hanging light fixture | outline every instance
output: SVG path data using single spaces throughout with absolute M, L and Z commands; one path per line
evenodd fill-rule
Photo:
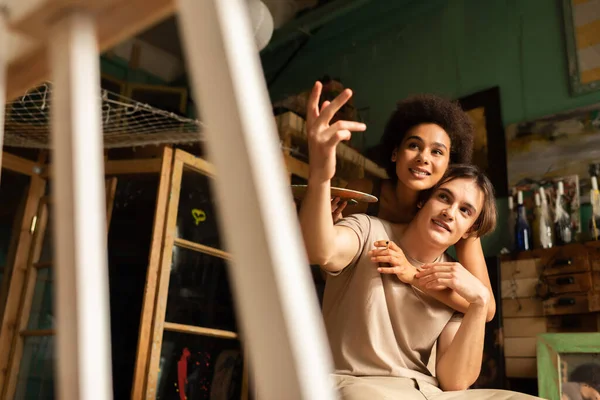
M 274 26 L 273 18 L 267 6 L 260 0 L 248 0 L 248 4 L 254 36 L 257 47 L 259 51 L 266 47 L 272 37 Z

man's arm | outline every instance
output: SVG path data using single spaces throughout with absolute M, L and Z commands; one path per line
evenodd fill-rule
M 449 322 L 438 339 L 438 354 L 436 368 L 436 375 L 440 383 L 441 388 L 446 391 L 457 390 L 466 390 L 479 376 L 482 361 L 486 319 L 490 300 L 490 292 L 483 283 L 460 264 L 455 262 L 444 262 L 435 264 L 419 273 L 420 284 L 426 287 L 443 287 L 444 291 L 450 289 L 467 301 L 469 305 L 461 323 Z
M 479 303 L 471 303 L 461 322 L 450 321 L 444 329 L 438 339 L 438 345 L 436 369 L 436 376 L 443 391 L 466 390 L 476 381 L 480 373 L 482 362 L 486 320 L 489 295 Z
M 496 305 L 491 285 L 484 254 L 482 248 L 480 238 L 467 238 L 459 241 L 455 246 L 457 257 L 459 261 L 463 266 L 483 283 L 488 289 L 491 295 L 489 305 L 488 307 L 487 322 L 492 320 L 496 311 Z

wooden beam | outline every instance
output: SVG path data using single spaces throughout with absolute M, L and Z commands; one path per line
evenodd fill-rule
M 154 316 L 153 314 L 149 360 L 147 364 L 147 379 L 142 399 L 155 399 L 158 384 L 159 364 L 161 352 L 170 277 L 173 250 L 176 234 L 177 214 L 180 194 L 183 169 L 183 162 L 176 154 L 181 152 L 176 150 L 175 161 L 173 165 L 168 200 L 168 204 L 164 226 L 165 226 L 164 236 L 162 244 L 160 266 L 158 273 Z
M 7 98 L 12 99 L 21 96 L 28 90 L 44 81 L 49 79 L 49 69 L 46 45 L 48 33 L 53 22 L 67 10 L 74 7 L 85 8 L 94 12 L 96 16 L 98 44 L 100 52 L 110 49 L 124 40 L 131 37 L 173 14 L 175 10 L 174 0 L 85 0 L 43 0 L 34 12 L 25 12 L 20 15 L 11 17 L 10 28 L 37 40 L 37 47 L 29 54 L 11 63 L 8 68 L 7 93 Z
M 184 169 L 191 169 L 196 171 L 201 174 L 206 175 L 212 178 L 216 178 L 216 171 L 213 165 L 209 162 L 204 159 L 195 156 L 189 153 L 182 151 L 177 151 L 175 155 L 176 159 L 182 161 Z
M 30 176 L 38 175 L 41 170 L 42 170 L 41 165 L 35 162 L 3 151 L 2 156 L 2 168 L 25 175 Z
M 113 177 L 106 179 L 105 183 L 106 197 L 107 219 L 107 235 L 108 237 L 110 225 L 116 192 L 117 184 L 117 177 Z
M 164 325 L 164 331 L 170 331 L 189 334 L 207 336 L 229 339 L 238 339 L 238 334 L 234 332 L 216 329 L 194 326 L 187 325 L 175 323 L 165 322 Z
M 287 169 L 290 174 L 296 175 L 304 179 L 308 179 L 309 173 L 309 169 L 308 164 L 301 161 L 295 158 L 290 155 L 284 154 L 284 158 Z
M 8 364 L 13 336 L 18 332 L 17 328 L 19 304 L 24 287 L 30 250 L 32 243 L 31 221 L 37 212 L 39 200 L 43 195 L 45 187 L 45 181 L 36 176 L 32 176 L 23 218 L 19 235 L 19 243 L 16 252 L 12 275 L 9 288 L 4 312 L 0 326 L 0 388 L 4 388 L 8 372 Z
M 187 240 L 180 238 L 175 238 L 174 243 L 176 246 L 184 248 L 213 256 L 227 260 L 231 260 L 231 256 L 227 252 L 204 245 Z
M 162 162 L 160 158 L 154 159 L 139 159 L 117 160 L 108 160 L 105 164 L 105 176 L 120 175 L 128 175 L 154 173 L 160 173 Z M 49 165 L 45 167 L 41 177 L 52 178 L 52 167 Z
M 141 315 L 136 360 L 131 399 L 142 399 L 148 370 L 148 362 L 150 355 L 150 345 L 152 337 L 153 318 L 154 314 L 158 279 L 161 262 L 163 237 L 165 233 L 165 220 L 169 198 L 173 159 L 173 150 L 169 147 L 164 147 L 163 152 L 154 218 L 152 238 Z
M 55 330 L 53 329 L 46 329 L 42 330 L 25 330 L 20 332 L 21 337 L 31 337 L 50 336 L 54 336 L 55 334 Z
M 161 171 L 162 161 L 159 157 L 154 159 L 142 159 L 120 160 L 109 160 L 105 166 L 105 175 L 139 174 L 150 173 L 158 173 Z
M 36 262 L 31 266 L 37 270 L 52 268 L 53 266 L 53 265 L 52 261 L 48 261 L 44 262 Z

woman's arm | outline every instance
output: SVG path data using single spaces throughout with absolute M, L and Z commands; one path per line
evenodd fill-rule
M 495 314 L 496 309 L 496 305 L 493 292 L 491 285 L 480 238 L 467 238 L 459 241 L 455 246 L 458 261 L 472 274 L 480 280 L 490 292 L 490 298 L 488 306 L 486 321 L 488 322 L 492 320 Z
M 319 265 L 324 269 L 330 272 L 338 272 L 347 266 L 359 250 L 359 242 L 357 236 L 350 228 L 334 226 L 330 211 L 330 184 L 328 180 L 317 179 L 309 180 L 308 188 L 303 200 L 299 215 L 301 228 L 309 261 Z
M 458 263 L 445 263 L 427 264 L 421 267 L 420 271 L 418 270 L 408 262 L 402 250 L 393 242 L 379 241 L 374 244 L 375 249 L 371 250 L 368 254 L 373 258 L 371 259 L 378 267 L 378 271 L 385 274 L 394 274 L 403 282 L 414 286 L 425 292 L 434 298 L 460 312 L 466 313 L 469 307 L 469 302 L 454 290 L 446 286 L 434 285 L 429 285 L 433 275 L 435 277 L 439 270 L 443 270 L 448 267 L 465 269 Z M 481 283 L 484 288 L 486 286 Z M 387 266 L 381 266 L 387 264 Z
M 300 223 L 309 259 L 313 263 L 317 263 L 327 270 L 332 272 L 339 271 L 349 264 L 359 249 L 358 237 L 348 228 L 334 226 L 331 214 L 331 192 L 330 181 L 335 174 L 336 162 L 336 147 L 340 141 L 349 139 L 352 131 L 362 131 L 366 129 L 365 125 L 357 122 L 340 120 L 330 125 L 331 120 L 339 109 L 350 99 L 352 92 L 346 89 L 331 102 L 324 102 L 320 110 L 318 104 L 322 87 L 321 83 L 317 82 L 314 87 L 307 103 L 307 119 L 306 124 L 309 152 L 309 170 L 308 187 L 300 209 Z

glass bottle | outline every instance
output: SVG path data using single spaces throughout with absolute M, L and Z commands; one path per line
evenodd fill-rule
M 567 210 L 567 202 L 564 193 L 564 185 L 562 181 L 558 181 L 557 186 L 555 212 L 555 222 L 554 220 L 556 241 L 558 245 L 570 244 L 573 239 L 573 233 L 572 229 L 571 218 Z
M 552 221 L 545 191 L 543 187 L 540 187 L 538 195 L 539 195 L 540 201 L 540 248 L 551 248 L 555 243 L 555 238 L 554 229 Z
M 531 250 L 532 246 L 531 237 L 531 229 L 529 224 L 527 220 L 526 211 L 523 202 L 523 195 L 522 191 L 517 191 L 517 218 L 515 226 L 515 239 L 516 247 L 517 251 L 524 251 Z
M 590 201 L 592 208 L 592 214 L 590 218 L 589 225 L 590 236 L 592 240 L 600 240 L 600 192 L 598 188 L 598 182 L 596 176 L 591 176 L 591 182 Z
M 515 240 L 515 226 L 517 217 L 514 208 L 514 199 L 512 193 L 508 198 L 508 210 L 509 208 L 507 224 L 508 222 L 509 242 L 509 251 L 516 251 Z

